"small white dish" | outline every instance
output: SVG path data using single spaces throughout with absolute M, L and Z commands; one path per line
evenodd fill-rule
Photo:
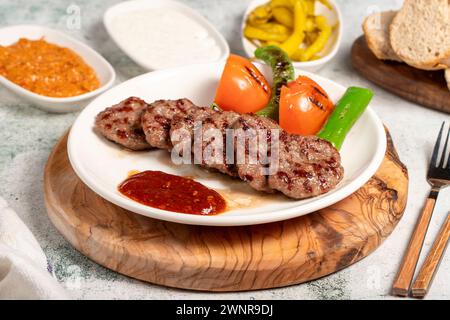
M 324 15 L 332 26 L 338 23 L 338 27 L 334 29 L 325 47 L 319 54 L 321 58 L 316 60 L 304 62 L 293 62 L 294 67 L 303 70 L 311 72 L 316 72 L 319 70 L 335 57 L 341 44 L 343 31 L 343 21 L 341 12 L 335 0 L 328 0 L 333 8 L 332 12 L 325 7 L 325 6 L 317 2 L 315 8 L 315 15 Z M 249 14 L 258 6 L 268 3 L 270 0 L 254 0 L 249 5 L 243 17 L 241 29 L 241 39 L 244 50 L 249 57 L 254 57 L 254 52 L 257 47 L 244 36 L 243 32 Z
M 71 49 L 82 58 L 89 66 L 93 68 L 100 82 L 101 86 L 95 90 L 81 95 L 64 98 L 57 98 L 40 95 L 30 91 L 10 81 L 4 77 L 0 76 L 0 83 L 13 92 L 27 100 L 43 110 L 56 113 L 65 113 L 79 111 L 89 103 L 93 98 L 111 87 L 114 82 L 116 75 L 112 66 L 99 54 L 85 44 L 59 31 L 52 29 L 36 25 L 17 25 L 0 29 L 0 45 L 7 46 L 16 42 L 21 38 L 25 38 L 33 40 L 44 38 L 47 42 Z
M 186 97 L 198 105 L 208 105 L 213 101 L 217 85 L 222 73 L 225 62 L 219 62 L 157 71 L 145 74 L 124 82 L 101 95 L 83 110 L 73 125 L 68 140 L 68 153 L 71 164 L 76 173 L 87 186 L 107 200 L 125 209 L 153 218 L 187 224 L 223 226 L 249 225 L 273 222 L 297 217 L 331 205 L 345 198 L 357 190 L 373 176 L 379 167 L 384 157 L 386 148 L 386 137 L 383 125 L 373 110 L 369 107 L 351 130 L 341 150 L 342 164 L 345 171 L 344 178 L 335 189 L 318 197 L 297 201 L 288 198 L 282 195 L 274 196 L 262 193 L 240 192 L 241 188 L 249 188 L 244 181 L 235 180 L 218 173 L 209 173 L 205 170 L 193 165 L 176 166 L 171 161 L 170 154 L 164 150 L 154 150 L 142 152 L 130 152 L 96 134 L 93 129 L 96 115 L 102 110 L 131 96 L 137 96 L 149 102 L 159 99 L 174 99 Z M 235 204 L 238 200 L 244 205 L 214 216 L 193 215 L 160 210 L 140 204 L 124 196 L 116 188 L 133 171 L 157 170 L 181 176 L 194 176 L 195 180 L 222 193 Z M 316 75 L 302 71 L 301 74 L 309 76 L 321 85 L 335 102 L 343 95 L 346 89 L 342 86 L 332 81 Z M 271 76 L 269 68 L 264 65 L 256 64 L 269 80 Z
M 193 20 L 201 26 L 207 34 L 216 44 L 219 51 L 218 58 L 206 61 L 202 61 L 199 63 L 205 63 L 221 61 L 228 58 L 230 51 L 227 41 L 208 20 L 185 4 L 176 1 L 166 0 L 155 0 L 151 1 L 143 0 L 133 0 L 119 3 L 109 8 L 105 13 L 103 18 L 103 22 L 108 33 L 118 47 L 128 55 L 132 60 L 145 69 L 149 71 L 162 69 L 167 67 L 161 65 L 156 61 L 150 61 L 140 56 L 116 33 L 113 23 L 114 19 L 132 12 L 145 12 L 145 10 L 164 10 L 176 12 L 184 16 Z M 188 56 L 184 61 L 180 61 L 180 64 L 171 66 L 176 67 L 183 65 L 190 64 Z M 179 43 L 174 42 L 170 45 L 180 47 Z M 148 46 L 153 44 L 142 41 Z M 152 33 L 152 30 L 147 31 Z M 178 49 L 183 50 L 183 48 Z

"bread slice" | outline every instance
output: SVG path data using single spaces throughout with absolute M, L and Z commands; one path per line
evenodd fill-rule
M 401 60 L 414 67 L 427 70 L 433 70 L 444 69 L 450 67 L 450 7 L 449 0 L 405 0 L 403 6 L 395 17 L 394 17 L 390 26 L 390 39 L 391 45 L 394 51 Z
M 370 15 L 364 20 L 363 25 L 363 29 L 367 44 L 370 49 L 378 59 L 384 60 L 388 60 L 401 61 L 392 48 L 390 43 L 389 28 L 391 23 L 397 12 L 395 11 L 387 11 L 383 12 L 377 12 Z

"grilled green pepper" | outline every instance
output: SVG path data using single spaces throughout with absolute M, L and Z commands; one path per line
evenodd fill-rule
M 373 92 L 369 89 L 356 87 L 349 87 L 343 96 L 336 105 L 334 110 L 330 116 L 327 122 L 317 136 L 330 142 L 339 150 L 341 147 L 347 134 L 365 110 L 367 107 L 373 96 Z
M 272 95 L 267 106 L 256 113 L 258 115 L 272 118 L 278 120 L 279 103 L 281 87 L 294 79 L 295 74 L 293 65 L 285 52 L 276 46 L 266 46 L 256 49 L 255 53 L 255 57 L 263 61 L 271 67 L 273 75 Z

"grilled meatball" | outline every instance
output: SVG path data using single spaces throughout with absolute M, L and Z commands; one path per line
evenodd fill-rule
M 148 107 L 148 104 L 144 101 L 135 97 L 131 97 L 119 103 L 106 109 L 97 115 L 95 122 L 95 130 L 110 140 L 132 150 L 144 150 L 152 148 L 146 141 L 144 133 L 141 124 L 141 116 L 144 109 Z
M 273 190 L 268 186 L 267 171 L 270 163 L 269 159 L 272 142 L 272 133 L 277 135 L 282 131 L 277 123 L 269 118 L 257 116 L 252 114 L 245 114 L 240 117 L 233 127 L 235 131 L 236 138 L 235 142 L 236 158 L 236 165 L 238 174 L 241 179 L 245 181 L 253 188 L 260 191 L 273 192 Z
M 170 136 L 171 142 L 173 146 L 173 151 L 178 152 L 179 156 L 183 158 L 183 151 L 189 149 L 193 152 L 192 148 L 194 136 L 194 130 L 198 130 L 199 127 L 207 117 L 211 116 L 217 112 L 209 107 L 194 107 L 187 110 L 186 114 L 177 114 L 172 118 L 170 132 Z
M 182 114 L 186 114 L 187 110 L 193 107 L 196 107 L 189 99 L 180 99 L 178 100 L 159 100 L 152 103 L 143 113 L 141 121 L 143 130 L 145 134 L 146 140 L 153 147 L 161 149 L 171 149 L 172 145 L 170 141 L 170 127 L 172 118 L 176 115 Z
M 221 172 L 233 176 L 237 176 L 237 172 L 234 163 L 234 158 L 233 135 L 229 134 L 229 139 L 227 139 L 227 129 L 231 129 L 240 116 L 234 112 L 227 111 L 225 112 L 217 112 L 203 120 L 201 131 L 201 135 L 194 141 L 194 159 L 196 164 L 200 164 L 205 167 L 216 169 Z M 201 142 L 197 140 L 201 138 Z M 227 149 L 229 150 L 227 155 Z
M 94 129 L 107 138 L 132 150 L 141 150 L 153 148 L 171 149 L 173 145 L 182 156 L 183 145 L 187 144 L 192 147 L 195 163 L 214 169 L 226 174 L 243 179 L 254 189 L 267 192 L 277 190 L 294 199 L 301 199 L 316 196 L 327 192 L 336 186 L 343 177 L 343 169 L 341 165 L 339 152 L 328 142 L 313 136 L 302 136 L 289 134 L 284 131 L 273 120 L 249 114 L 243 115 L 228 111 L 215 111 L 205 107 L 197 107 L 188 99 L 172 100 L 159 100 L 149 105 L 139 98 L 131 97 L 105 110 L 97 115 Z M 279 138 L 275 143 L 273 133 Z M 239 138 L 240 132 L 247 134 Z M 234 128 L 234 132 L 227 131 Z
M 278 190 L 290 197 L 296 199 L 301 199 L 316 196 L 327 192 L 336 186 L 343 177 L 343 168 L 340 163 L 340 157 L 339 153 L 330 143 L 315 136 L 309 136 L 291 135 L 284 132 L 280 137 L 279 164 L 278 171 L 274 174 L 269 176 L 269 186 L 274 189 Z

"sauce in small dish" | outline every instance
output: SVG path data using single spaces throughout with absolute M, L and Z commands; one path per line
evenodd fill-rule
M 92 68 L 77 54 L 73 50 L 50 43 L 43 38 L 36 40 L 32 40 L 25 38 L 20 38 L 17 42 L 8 46 L 0 46 L 0 74 L 16 84 L 32 92 L 49 97 L 72 97 L 96 90 L 100 87 L 100 82 Z
M 94 50 L 82 42 L 64 33 L 57 30 L 37 25 L 14 25 L 0 28 L 0 45 L 3 51 L 0 65 L 4 66 L 4 59 L 8 60 L 9 67 L 4 76 L 0 76 L 0 84 L 17 95 L 31 103 L 31 106 L 53 113 L 65 113 L 79 111 L 85 107 L 92 99 L 108 89 L 112 86 L 116 77 L 116 73 L 110 63 Z M 26 52 L 21 52 L 20 57 L 7 54 L 5 57 L 5 50 L 10 51 L 10 47 L 19 42 L 21 38 L 34 42 L 33 48 L 37 45 L 39 49 L 35 51 L 24 48 Z M 68 50 L 79 58 L 76 59 L 68 58 Z M 51 49 L 41 41 L 43 39 L 51 45 Z M 93 76 L 97 77 L 99 88 L 93 89 L 97 86 Z M 25 69 L 26 73 L 18 72 L 16 65 L 20 69 Z M 60 51 L 63 51 L 64 60 L 61 60 Z M 81 61 L 85 64 L 84 68 L 79 68 Z M 86 67 L 90 68 L 91 72 L 85 72 Z M 32 58 L 32 63 L 26 64 Z M 20 67 L 16 62 L 22 63 Z M 10 73 L 14 70 L 14 76 Z M 39 83 L 38 87 L 33 86 Z M 28 58 L 27 52 L 31 58 Z
M 120 48 L 135 62 L 147 70 L 155 70 L 180 66 L 225 60 L 229 54 L 229 47 L 225 39 L 209 21 L 190 7 L 177 1 L 165 0 L 130 0 L 112 6 L 105 12 L 104 23 L 108 33 Z
M 118 186 L 119 192 L 131 199 L 144 205 L 163 210 L 181 213 L 200 215 L 215 215 L 225 211 L 226 207 L 226 201 L 219 193 L 191 179 L 169 174 L 159 171 L 145 171 L 130 176 Z

